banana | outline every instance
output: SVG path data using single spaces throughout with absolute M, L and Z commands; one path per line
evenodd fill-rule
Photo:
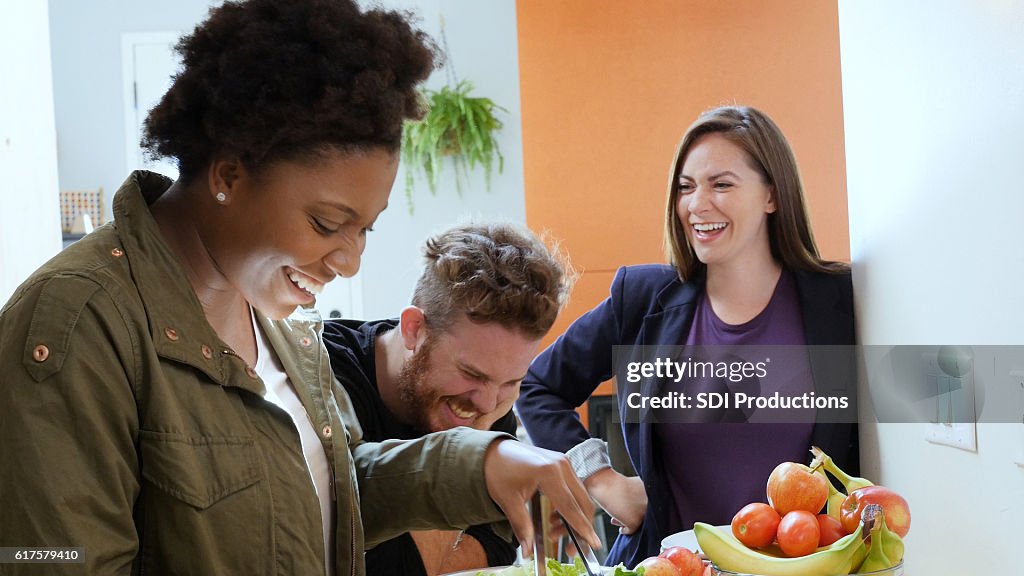
M 832 459 L 822 450 L 816 446 L 812 446 L 811 451 L 814 458 L 811 464 L 811 468 L 817 468 L 822 467 L 840 481 L 844 486 L 847 495 L 855 490 L 861 488 L 874 485 L 872 482 L 864 478 L 850 476 L 836 465 Z
M 862 563 L 867 553 L 860 526 L 851 534 L 809 555 L 795 558 L 781 558 L 767 555 L 747 547 L 737 540 L 731 535 L 713 526 L 698 522 L 693 529 L 701 551 L 719 568 L 735 572 L 768 576 L 834 576 L 847 575 L 856 566 Z
M 837 520 L 841 520 L 841 511 L 842 505 L 845 500 L 847 495 L 837 490 L 834 486 L 831 481 L 828 482 L 829 492 L 826 507 L 826 513 Z
M 858 569 L 861 572 L 871 572 L 888 569 L 899 564 L 903 557 L 904 551 L 904 543 L 897 534 L 889 529 L 885 523 L 883 507 L 875 504 L 870 504 L 865 509 L 862 515 L 862 526 L 870 526 L 870 537 L 867 555 L 863 562 Z

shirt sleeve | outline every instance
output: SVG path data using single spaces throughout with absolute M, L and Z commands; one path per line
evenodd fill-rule
M 3 408 L 0 431 L 0 494 L 4 494 L 4 509 L 0 517 L 0 541 L 6 546 L 83 548 L 84 564 L 48 564 L 46 573 L 129 574 L 139 546 L 133 518 L 133 505 L 140 491 L 139 471 L 135 440 L 138 434 L 138 417 L 131 380 L 135 363 L 130 333 L 111 297 L 97 283 L 77 276 L 57 276 L 19 292 L 0 315 L 0 404 Z M 37 567 L 30 564 L 5 565 L 4 574 L 36 573 Z
M 504 520 L 504 515 L 487 493 L 483 470 L 485 453 L 493 441 L 512 438 L 504 434 L 461 427 L 411 440 L 390 440 L 377 443 L 356 441 L 351 447 L 359 489 L 365 542 L 368 548 L 408 531 L 436 529 L 463 529 L 475 524 L 484 524 Z

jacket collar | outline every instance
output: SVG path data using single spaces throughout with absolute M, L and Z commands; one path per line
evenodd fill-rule
M 834 277 L 825 274 L 802 271 L 793 271 L 802 313 L 806 339 L 809 343 L 824 344 L 853 344 L 836 335 L 840 328 L 834 324 L 838 312 L 845 317 L 849 312 L 842 308 L 842 294 Z
M 843 307 L 840 285 L 832 275 L 798 270 L 793 270 L 807 341 L 818 344 L 850 344 L 845 339 L 837 335 L 837 327 L 833 324 L 838 312 L 843 315 L 849 314 Z M 645 317 L 643 330 L 644 342 L 657 341 L 656 336 L 662 336 L 662 326 L 668 325 L 689 327 L 698 296 L 704 288 L 705 276 L 701 274 L 685 282 L 677 280 L 665 286 L 656 296 L 657 308 Z
M 266 392 L 262 382 L 247 373 L 245 364 L 219 337 L 206 319 L 205 313 L 177 257 L 165 242 L 148 207 L 174 183 L 169 178 L 147 171 L 134 171 L 116 193 L 113 203 L 114 223 L 122 244 L 123 256 L 128 261 L 132 277 L 146 311 L 151 336 L 158 355 L 194 367 L 222 386 L 239 386 L 262 396 Z
M 702 274 L 688 281 L 684 282 L 677 278 L 659 291 L 655 298 L 658 304 L 656 308 L 645 316 L 642 329 L 642 340 L 636 344 L 664 343 L 664 330 L 666 326 L 679 327 L 688 327 L 692 321 L 695 304 L 704 285 L 704 278 Z M 682 333 L 680 339 L 673 344 L 680 344 L 682 340 Z

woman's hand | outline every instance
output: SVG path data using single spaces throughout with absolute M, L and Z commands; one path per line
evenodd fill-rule
M 620 527 L 620 533 L 628 535 L 634 533 L 639 529 L 643 522 L 647 507 L 648 501 L 643 482 L 639 477 L 628 477 L 623 475 L 611 468 L 604 468 L 590 476 L 584 483 L 589 493 L 608 514 L 612 516 L 612 523 Z
M 600 548 L 600 541 L 593 527 L 592 520 L 595 511 L 586 490 L 579 481 L 565 456 L 560 453 L 530 446 L 504 438 L 491 444 L 485 456 L 484 469 L 486 486 L 491 497 L 506 515 L 521 545 L 524 555 L 529 556 L 533 549 L 534 527 L 526 505 L 538 490 L 547 496 L 554 510 L 558 511 L 579 535 L 595 549 Z

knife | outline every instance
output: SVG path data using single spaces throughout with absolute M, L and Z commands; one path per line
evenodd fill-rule
M 545 539 L 545 525 L 541 502 L 541 494 L 538 490 L 534 495 L 531 502 L 531 511 L 534 530 L 533 544 L 534 570 L 535 576 L 546 576 Z

